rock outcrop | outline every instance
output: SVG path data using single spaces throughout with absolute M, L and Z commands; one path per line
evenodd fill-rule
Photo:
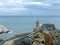
M 2 45 L 4 40 L 2 39 L 0 39 L 0 45 Z
M 4 26 L 0 24 L 0 34 L 11 32 L 7 29 L 8 28 Z

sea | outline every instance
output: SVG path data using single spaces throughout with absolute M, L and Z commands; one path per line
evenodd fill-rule
M 10 38 L 14 36 L 15 35 L 21 34 L 29 32 L 32 32 L 35 27 L 36 24 L 35 24 L 38 19 L 41 24 L 46 23 L 50 23 L 55 24 L 55 27 L 60 30 L 60 17 L 56 17 L 52 16 L 51 17 L 47 16 L 0 16 L 0 24 L 1 24 L 8 28 L 9 31 L 10 29 L 10 32 L 6 34 L 0 34 L 0 38 L 4 39 L 5 40 Z

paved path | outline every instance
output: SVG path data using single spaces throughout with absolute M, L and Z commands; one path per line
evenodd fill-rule
M 3 45 L 12 45 L 13 41 L 18 39 L 20 38 L 16 38 L 5 42 L 4 43 Z
M 3 45 L 12 45 L 13 42 L 15 42 L 13 41 L 18 39 L 24 37 L 27 35 L 22 35 L 24 36 L 21 36 L 17 38 L 12 39 L 5 42 L 4 43 Z

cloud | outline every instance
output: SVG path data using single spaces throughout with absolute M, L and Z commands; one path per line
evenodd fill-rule
M 1 2 L 0 1 L 0 6 L 5 4 Z
M 43 3 L 41 2 L 30 2 L 30 4 L 37 5 L 43 5 Z
M 52 8 L 56 8 L 56 9 L 60 8 L 60 0 L 33 0 L 36 2 L 40 2 L 47 3 L 47 6 L 49 3 L 49 7 Z
M 13 1 L 15 0 L 9 0 L 6 2 L 11 3 L 15 2 Z
M 51 7 L 59 8 L 58 7 L 60 8 L 60 0 L 46 0 L 41 2 L 50 3 L 51 5 Z
M 29 1 L 25 0 L 4 0 L 6 1 L 2 0 L 3 1 L 0 0 L 1 4 L 0 5 L 3 5 L 3 3 L 6 5 L 14 5 L 12 4 L 16 5 L 14 4 L 19 5 L 24 5 L 22 6 L 29 4 L 33 5 L 37 5 L 50 6 L 57 6 L 60 2 L 60 0 L 27 0 Z M 59 6 L 60 6 L 60 5 L 59 4 Z
M 31 2 L 25 2 L 21 0 L 7 0 L 9 1 L 4 2 L 6 3 L 0 2 L 0 10 L 8 11 L 12 11 L 13 9 L 13 11 L 20 10 L 27 10 L 29 8 L 24 6 L 33 5 L 38 6 L 36 5 L 41 6 L 41 5 L 44 6 L 48 6 L 50 4 L 46 3 L 40 2 L 35 2 L 29 1 Z
M 30 4 L 35 5 L 39 5 L 46 6 L 50 6 L 52 4 L 41 2 L 30 2 Z
M 44 1 L 40 2 L 35 1 L 37 2 L 33 1 L 21 0 L 6 0 L 3 4 L 3 1 L 0 2 L 0 7 L 2 8 L 6 8 L 10 9 L 13 8 L 11 9 L 15 8 L 19 8 L 17 9 L 21 8 L 25 8 L 25 6 L 27 6 L 31 5 L 32 7 L 32 5 L 39 6 L 47 7 L 51 7 L 51 3 L 43 2 Z
M 16 15 L 14 14 L 18 15 L 16 14 L 21 15 L 51 15 L 51 14 L 55 15 L 53 14 L 57 15 L 58 14 L 59 16 L 60 12 L 59 14 L 60 11 L 57 10 L 60 10 L 60 0 L 0 0 L 0 13 L 2 10 L 2 13 L 0 15 L 3 13 L 7 14 L 11 14 L 12 16 L 12 14 Z
M 28 1 L 24 0 L 26 1 L 22 0 L 6 0 L 5 2 L 1 1 L 3 2 L 0 2 L 0 5 L 4 6 L 7 7 L 5 6 L 10 6 L 14 5 L 15 6 L 19 5 L 24 7 L 24 5 L 45 5 L 43 6 L 47 5 L 45 6 L 51 5 L 48 3 L 40 2 Z
M 4 10 L 2 11 L 8 10 L 12 11 L 12 10 L 16 11 L 14 10 L 25 10 L 25 7 L 24 9 L 21 3 L 22 3 L 22 0 L 7 0 L 4 2 L 5 1 L 0 1 L 0 10 Z
M 20 8 L 16 7 L 18 8 L 0 8 L 0 11 L 7 12 L 15 12 L 20 11 L 29 10 L 26 8 Z

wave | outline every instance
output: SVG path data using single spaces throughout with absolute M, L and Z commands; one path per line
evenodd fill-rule
M 8 34 L 12 33 L 12 32 L 11 30 Z

